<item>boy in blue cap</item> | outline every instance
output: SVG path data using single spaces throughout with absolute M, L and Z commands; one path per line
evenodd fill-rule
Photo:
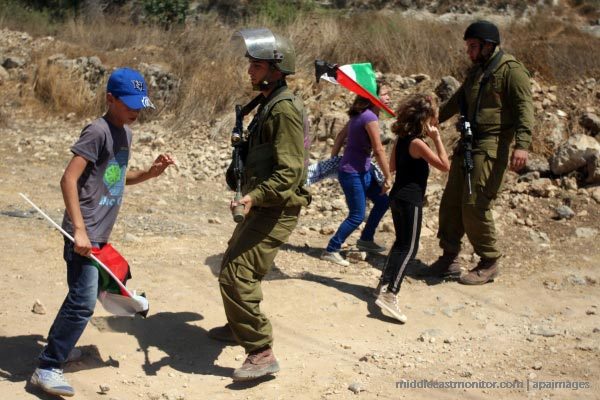
M 98 270 L 89 257 L 92 247 L 101 248 L 107 243 L 122 201 L 124 185 L 136 184 L 161 175 L 166 168 L 174 162 L 169 155 L 163 154 L 158 156 L 151 167 L 145 171 L 127 171 L 132 136 L 132 132 L 128 125 L 136 120 L 141 109 L 154 107 L 148 96 L 146 83 L 140 72 L 127 68 L 121 68 L 114 71 L 108 79 L 106 101 L 108 110 L 104 116 L 93 121 L 83 129 L 79 139 L 72 147 L 73 156 L 62 177 L 60 184 L 66 208 L 63 220 L 62 227 L 74 237 L 74 243 L 65 239 L 64 256 L 67 266 L 67 279 L 69 291 L 49 332 L 47 344 L 39 356 L 39 365 L 31 378 L 31 383 L 54 395 L 73 396 L 74 390 L 63 375 L 63 367 L 65 363 L 81 356 L 80 352 L 75 346 L 92 315 L 95 307 L 99 282 Z

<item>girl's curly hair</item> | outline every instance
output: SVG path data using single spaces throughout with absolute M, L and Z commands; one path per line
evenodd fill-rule
M 390 129 L 400 138 L 412 135 L 419 137 L 424 137 L 425 124 L 432 118 L 436 118 L 437 102 L 436 97 L 431 94 L 426 94 L 421 93 L 408 96 L 400 105 L 397 110 L 397 119 Z

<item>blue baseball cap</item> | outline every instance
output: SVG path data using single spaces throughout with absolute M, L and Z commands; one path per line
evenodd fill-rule
M 143 77 L 138 71 L 128 68 L 119 68 L 112 72 L 107 83 L 107 91 L 120 100 L 128 107 L 135 110 L 146 108 L 150 108 L 154 109 L 155 107 L 148 96 L 147 91 L 147 86 Z

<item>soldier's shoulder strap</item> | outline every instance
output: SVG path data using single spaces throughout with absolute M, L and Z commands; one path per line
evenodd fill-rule
M 501 61 L 500 62 L 496 67 L 494 72 L 496 71 L 500 68 L 505 65 L 510 70 L 517 69 L 521 69 L 526 72 L 527 75 L 531 76 L 530 72 L 527 69 L 523 63 L 518 60 L 513 56 L 509 54 L 504 54 Z
M 257 129 L 259 133 L 265 120 L 268 116 L 275 105 L 281 101 L 285 100 L 289 100 L 297 111 L 299 112 L 302 117 L 304 113 L 303 107 L 301 101 L 286 88 L 279 93 L 268 101 L 259 111 L 259 117 Z

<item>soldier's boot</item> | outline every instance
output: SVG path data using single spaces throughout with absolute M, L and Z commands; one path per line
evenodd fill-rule
M 475 268 L 468 273 L 460 277 L 459 282 L 463 284 L 470 285 L 481 285 L 489 282 L 493 282 L 495 278 L 499 275 L 499 259 L 486 259 L 482 258 L 479 262 Z
M 422 274 L 426 276 L 433 276 L 445 278 L 457 278 L 461 275 L 463 270 L 462 265 L 459 260 L 458 253 L 449 252 L 444 250 L 443 254 L 434 262 L 430 266 L 430 267 L 423 270 Z
M 275 357 L 271 348 L 267 347 L 251 353 L 247 357 L 243 364 L 240 368 L 234 370 L 233 377 L 233 381 L 247 381 L 255 379 L 278 372 L 280 369 L 277 359 Z

